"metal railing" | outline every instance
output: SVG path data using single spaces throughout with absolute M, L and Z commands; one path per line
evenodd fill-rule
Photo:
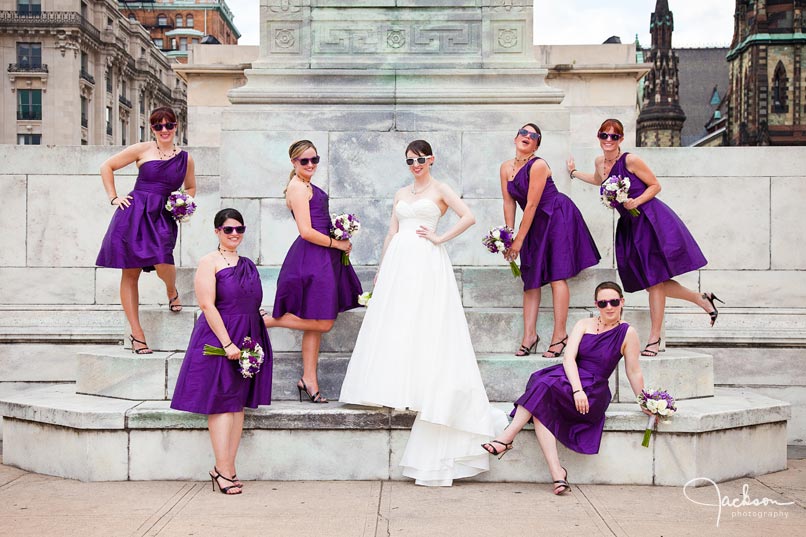
M 111 136 L 113 134 L 113 130 L 111 125 L 109 124 L 107 124 L 106 129 L 106 134 Z
M 38 13 L 22 13 L 15 10 L 0 10 L 0 28 L 11 28 L 18 27 L 22 29 L 40 28 L 69 27 L 77 27 L 95 39 L 100 41 L 100 31 L 95 27 L 78 12 L 66 11 L 49 11 Z
M 93 76 L 88 72 L 83 69 L 81 69 L 79 75 L 80 73 L 80 78 L 85 80 L 91 84 L 95 85 L 95 80 Z
M 9 64 L 8 72 L 20 72 L 43 73 L 48 73 L 48 68 L 47 64 L 33 65 L 29 63 L 25 63 L 21 64 L 17 63 L 18 64 Z
M 42 120 L 42 114 L 41 105 L 39 106 L 27 106 L 23 108 L 18 108 L 17 113 L 17 120 Z
M 132 102 L 124 96 L 120 95 L 119 98 L 119 103 L 130 108 L 132 108 Z
M 82 127 L 87 128 L 88 126 L 88 119 L 86 116 L 82 115 L 81 120 L 81 125 Z

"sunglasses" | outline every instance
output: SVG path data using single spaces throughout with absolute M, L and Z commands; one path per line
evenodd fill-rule
M 596 304 L 598 308 L 603 309 L 609 305 L 613 307 L 617 307 L 622 304 L 621 303 L 621 299 L 612 299 L 608 300 L 600 300 L 596 301 Z
M 173 122 L 166 122 L 168 123 L 160 124 L 152 124 L 151 127 L 153 130 L 158 132 L 164 129 L 169 131 L 174 129 L 176 127 L 177 123 Z
M 428 156 L 424 156 L 415 158 L 406 158 L 405 160 L 406 164 L 410 166 L 415 164 L 415 162 L 422 165 L 426 163 L 427 159 L 431 157 L 431 155 L 426 155 Z
M 622 138 L 623 135 L 615 133 L 611 133 L 599 132 L 597 136 L 601 140 L 607 140 L 608 138 L 612 141 L 617 141 Z
M 302 166 L 306 166 L 310 163 L 316 165 L 321 161 L 320 156 L 316 156 L 311 158 L 298 158 L 292 159 L 298 161 Z
M 223 226 L 215 228 L 221 231 L 226 235 L 230 235 L 234 232 L 238 234 L 244 234 L 246 230 L 245 224 L 240 226 Z
M 521 136 L 528 137 L 535 141 L 539 141 L 541 137 L 541 135 L 535 132 L 532 132 L 522 128 L 518 130 L 517 134 Z

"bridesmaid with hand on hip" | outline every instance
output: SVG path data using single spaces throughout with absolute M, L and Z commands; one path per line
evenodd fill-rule
M 557 190 L 547 162 L 534 154 L 540 145 L 542 135 L 537 125 L 530 122 L 518 130 L 514 140 L 515 158 L 503 162 L 500 167 L 500 179 L 505 225 L 514 229 L 516 202 L 524 212 L 512 245 L 503 255 L 509 261 L 513 261 L 520 256 L 520 267 L 524 286 L 523 301 L 524 332 L 520 348 L 515 355 L 526 356 L 535 352 L 539 339 L 536 329 L 542 286 L 550 283 L 552 292 L 554 323 L 552 338 L 543 357 L 560 357 L 567 344 L 568 338 L 566 328 L 570 298 L 567 280 L 575 276 L 584 269 L 596 265 L 600 259 L 600 255 L 579 210 L 570 198 Z
M 165 283 L 169 309 L 176 313 L 182 309 L 176 284 L 176 271 L 173 254 L 178 232 L 177 224 L 165 207 L 167 199 L 171 192 L 183 187 L 189 196 L 195 196 L 196 186 L 193 160 L 187 152 L 178 148 L 174 140 L 178 125 L 175 113 L 170 107 L 160 107 L 151 112 L 149 120 L 155 140 L 133 144 L 104 162 L 101 167 L 102 181 L 111 205 L 116 209 L 96 260 L 98 266 L 122 269 L 120 289 L 121 303 L 131 330 L 132 353 L 151 354 L 139 318 L 139 296 L 138 283 L 141 272 L 156 270 L 158 277 Z M 139 172 L 133 191 L 126 195 L 119 196 L 115 186 L 114 172 L 131 164 L 136 162 Z
M 606 119 L 600 127 L 597 135 L 603 154 L 596 158 L 594 174 L 577 171 L 573 158 L 569 158 L 567 165 L 570 176 L 598 186 L 611 176 L 629 177 L 630 185 L 627 201 L 615 207 L 619 214 L 615 238 L 615 247 L 618 272 L 625 291 L 630 293 L 644 289 L 648 291 L 651 326 L 647 344 L 641 354 L 649 357 L 656 356 L 660 348 L 666 297 L 688 301 L 702 308 L 709 316 L 712 327 L 719 316 L 714 301 L 722 302 L 712 292 L 702 293 L 686 288 L 671 278 L 701 268 L 708 264 L 698 245 L 686 226 L 674 211 L 655 196 L 662 190 L 658 179 L 642 159 L 635 155 L 621 151 L 624 134 L 623 124 L 618 119 Z M 639 210 L 638 216 L 630 215 L 630 210 Z
M 265 326 L 286 328 L 303 331 L 302 344 L 303 374 L 297 384 L 300 400 L 305 399 L 313 403 L 328 403 L 320 391 L 317 370 L 321 335 L 331 330 L 339 313 L 359 306 L 357 298 L 363 291 L 352 265 L 343 265 L 341 259 L 342 252 L 350 253 L 352 244 L 349 240 L 336 240 L 329 236 L 331 221 L 328 195 L 311 181 L 321 159 L 312 141 L 300 140 L 290 145 L 289 154 L 293 168 L 286 191 L 286 204 L 291 211 L 300 235 L 289 248 L 278 277 L 276 294 L 272 314 L 264 313 Z

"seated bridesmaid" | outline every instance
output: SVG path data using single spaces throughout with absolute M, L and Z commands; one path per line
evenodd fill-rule
M 516 401 L 511 424 L 496 439 L 482 445 L 490 453 L 501 457 L 512 448 L 514 438 L 528 422 L 533 421 L 538 442 L 545 458 L 554 483 L 554 494 L 560 495 L 570 489 L 567 470 L 561 466 L 556 443 L 558 439 L 571 450 L 585 454 L 598 454 L 605 420 L 605 412 L 612 398 L 608 382 L 621 357 L 625 357 L 626 372 L 633 391 L 637 396 L 644 387 L 643 378 L 639 363 L 639 340 L 635 329 L 620 320 L 624 301 L 621 288 L 615 282 L 603 282 L 595 289 L 595 298 L 599 313 L 598 317 L 579 320 L 573 328 L 562 363 L 534 372 L 528 381 L 525 393 Z
M 208 415 L 208 426 L 215 459 L 214 469 L 210 473 L 214 490 L 216 482 L 221 492 L 227 494 L 241 494 L 242 483 L 236 478 L 235 461 L 242 433 L 245 405 L 251 408 L 271 404 L 272 356 L 270 342 L 259 311 L 262 295 L 261 281 L 254 263 L 248 258 L 239 256 L 237 251 L 246 229 L 242 215 L 236 209 L 222 209 L 214 217 L 215 232 L 219 243 L 217 249 L 201 258 L 195 277 L 195 290 L 202 313 L 196 322 L 178 378 L 171 405 L 173 409 Z M 264 350 L 264 361 L 259 371 L 250 378 L 244 378 L 239 369 L 240 346 L 246 336 L 257 342 Z M 203 355 L 205 344 L 225 349 L 226 356 Z

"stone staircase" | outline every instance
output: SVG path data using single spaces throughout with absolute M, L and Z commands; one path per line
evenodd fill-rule
M 0 307 L 0 362 L 44 369 L 57 358 L 72 363 L 74 377 L 27 383 L 24 390 L 0 390 L 4 462 L 27 470 L 89 481 L 204 478 L 211 456 L 205 417 L 171 410 L 169 404 L 187 341 L 198 311 L 190 305 L 177 315 L 162 307 L 144 307 L 140 315 L 155 355 L 139 356 L 118 345 L 127 333 L 119 307 L 86 306 L 57 308 Z M 608 411 L 600 455 L 583 456 L 561 448 L 561 456 L 576 483 L 648 484 L 681 485 L 696 476 L 718 481 L 770 472 L 786 468 L 786 431 L 790 405 L 749 391 L 715 389 L 711 355 L 672 348 L 655 358 L 641 358 L 646 385 L 666 388 L 678 398 L 680 412 L 668 423 L 660 424 L 649 448 L 640 447 L 646 417 L 637 410 L 622 364 L 610 380 L 614 401 Z M 276 328 L 270 332 L 274 351 L 273 404 L 248 412 L 239 458 L 239 475 L 244 479 L 313 480 L 402 479 L 397 466 L 414 416 L 412 412 L 341 404 L 315 405 L 297 402 L 296 380 L 301 374 L 298 333 Z M 532 371 L 561 361 L 532 356 L 520 359 L 511 355 L 521 335 L 520 294 L 507 288 L 502 294 L 489 282 L 508 279 L 508 269 L 457 269 L 467 318 L 481 373 L 491 401 L 509 411 Z M 341 314 L 333 330 L 323 337 L 319 377 L 324 394 L 337 398 L 364 309 Z M 516 440 L 516 449 L 477 479 L 488 481 L 549 481 L 549 476 L 531 431 L 523 431 Z M 595 282 L 612 277 L 609 270 L 594 268 L 572 282 L 572 306 L 569 317 L 569 329 L 577 319 L 594 314 L 590 299 Z M 625 317 L 642 335 L 648 332 L 648 312 L 641 307 L 626 309 Z M 551 333 L 551 310 L 541 309 L 538 331 L 543 335 Z M 63 365 L 59 377 L 69 377 L 69 368 Z M 33 350 L 36 356 L 27 362 L 27 352 Z M 368 271 L 360 271 L 363 280 L 369 280 Z

